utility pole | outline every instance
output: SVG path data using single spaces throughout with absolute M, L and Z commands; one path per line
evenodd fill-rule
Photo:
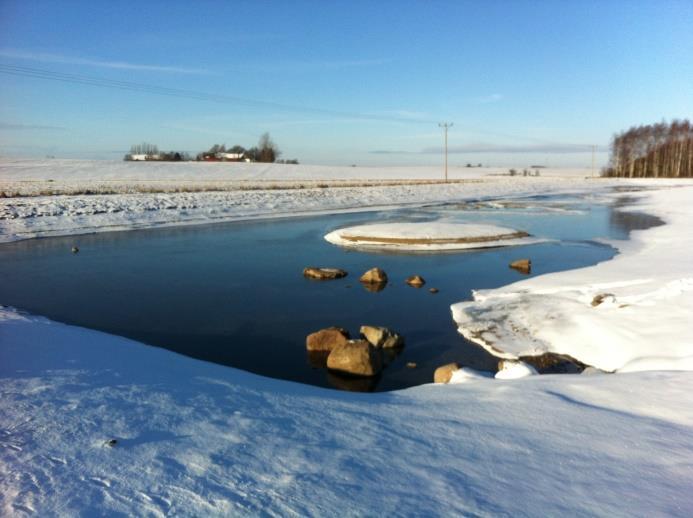
M 447 123 L 449 122 L 443 122 L 439 123 L 439 127 L 444 128 L 444 161 L 445 167 L 444 171 L 445 177 L 445 182 L 448 183 L 448 150 L 447 152 L 448 144 L 448 129 L 453 126 L 453 122 Z
M 591 146 L 592 150 L 592 177 L 596 176 L 595 175 L 595 157 L 596 145 L 593 145 Z

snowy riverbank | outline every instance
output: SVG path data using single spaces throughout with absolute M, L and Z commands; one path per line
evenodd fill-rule
M 693 410 L 690 404 L 693 379 L 689 373 L 661 372 L 589 376 L 569 375 L 537 376 L 514 381 L 480 380 L 461 385 L 428 385 L 394 393 L 360 394 L 332 391 L 259 377 L 238 370 L 201 362 L 109 335 L 21 315 L 0 309 L 0 514 L 73 515 L 77 514 L 220 515 L 249 514 L 326 516 L 345 512 L 356 515 L 520 515 L 683 516 L 693 512 Z M 110 438 L 119 441 L 112 448 L 104 444 Z
M 0 514 L 74 515 L 79 514 L 217 515 L 242 514 L 295 515 L 520 515 L 681 516 L 693 514 L 693 417 L 691 372 L 655 371 L 651 369 L 693 369 L 688 317 L 693 309 L 693 237 L 693 186 L 686 182 L 497 177 L 470 184 L 325 189 L 263 192 L 257 200 L 239 191 L 231 201 L 199 192 L 201 207 L 191 209 L 195 221 L 213 221 L 211 210 L 230 209 L 224 218 L 286 214 L 410 203 L 570 192 L 608 198 L 614 185 L 648 188 L 628 195 L 637 199 L 629 210 L 641 210 L 662 217 L 666 225 L 633 233 L 632 241 L 613 243 L 622 252 L 615 259 L 589 268 L 543 276 L 475 295 L 477 300 L 454 307 L 460 328 L 512 355 L 548 350 L 589 358 L 584 361 L 609 369 L 644 371 L 609 375 L 543 375 L 516 380 L 472 379 L 461 385 L 426 385 L 393 393 L 351 394 L 264 378 L 230 368 L 202 362 L 117 337 L 0 308 Z M 2 240 L 94 231 L 110 223 L 116 228 L 186 223 L 183 208 L 134 209 L 156 197 L 135 195 L 16 198 L 2 200 L 3 211 L 27 199 L 32 211 L 44 204 L 61 203 L 55 214 L 1 219 Z M 126 208 L 115 213 L 79 212 L 80 203 L 89 208 L 108 201 Z M 614 294 L 593 307 L 595 294 Z

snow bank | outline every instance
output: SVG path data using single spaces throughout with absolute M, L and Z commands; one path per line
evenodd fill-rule
M 191 359 L 125 339 L 0 309 L 0 514 L 51 516 L 82 515 L 274 515 L 328 516 L 339 515 L 520 515 L 683 516 L 693 514 L 693 408 L 690 404 L 693 379 L 688 373 L 656 372 L 601 376 L 533 376 L 515 381 L 481 380 L 458 385 L 429 385 L 394 393 L 358 394 L 332 391 L 269 379 Z
M 693 233 L 693 186 L 689 183 L 678 188 L 662 188 L 639 195 L 639 201 L 629 208 L 657 215 L 665 221 L 666 225 L 632 233 L 630 241 L 610 243 L 622 252 L 613 259 L 589 268 L 536 277 L 494 290 L 484 290 L 473 293 L 474 300 L 453 305 L 452 312 L 462 334 L 501 358 L 515 358 L 552 352 L 569 355 L 585 363 L 607 371 L 626 371 L 658 369 L 674 369 L 693 370 L 693 341 L 690 330 L 690 318 L 693 313 Z
M 329 233 L 324 237 L 328 242 L 345 247 L 426 251 L 441 250 L 455 250 L 529 244 L 537 242 L 537 240 L 529 237 L 527 233 L 514 229 L 485 224 L 448 223 L 440 221 L 432 222 L 409 222 L 370 224 L 360 225 L 342 228 Z

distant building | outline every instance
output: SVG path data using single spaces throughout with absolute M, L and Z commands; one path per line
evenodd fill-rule
M 148 159 L 148 155 L 144 154 L 130 154 L 128 159 L 134 161 L 144 161 Z
M 246 158 L 244 153 L 235 153 L 219 152 L 214 155 L 217 160 L 222 161 L 231 161 L 238 162 L 243 161 L 248 162 L 251 160 L 248 158 Z

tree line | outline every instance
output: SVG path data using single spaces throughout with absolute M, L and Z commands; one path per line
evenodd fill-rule
M 201 161 L 244 161 L 253 162 L 298 164 L 298 160 L 279 160 L 281 152 L 268 133 L 264 133 L 260 138 L 256 146 L 249 148 L 237 145 L 228 148 L 223 144 L 215 144 L 206 151 L 199 152 L 193 160 Z M 124 160 L 171 161 L 189 161 L 193 159 L 187 152 L 178 152 L 174 151 L 160 152 L 157 146 L 149 143 L 132 145 L 130 152 L 124 156 Z
M 603 170 L 603 176 L 636 178 L 649 177 L 693 177 L 693 127 L 689 120 L 675 120 L 670 123 L 663 122 L 649 125 L 635 126 L 614 136 L 611 146 L 611 154 L 608 167 Z

